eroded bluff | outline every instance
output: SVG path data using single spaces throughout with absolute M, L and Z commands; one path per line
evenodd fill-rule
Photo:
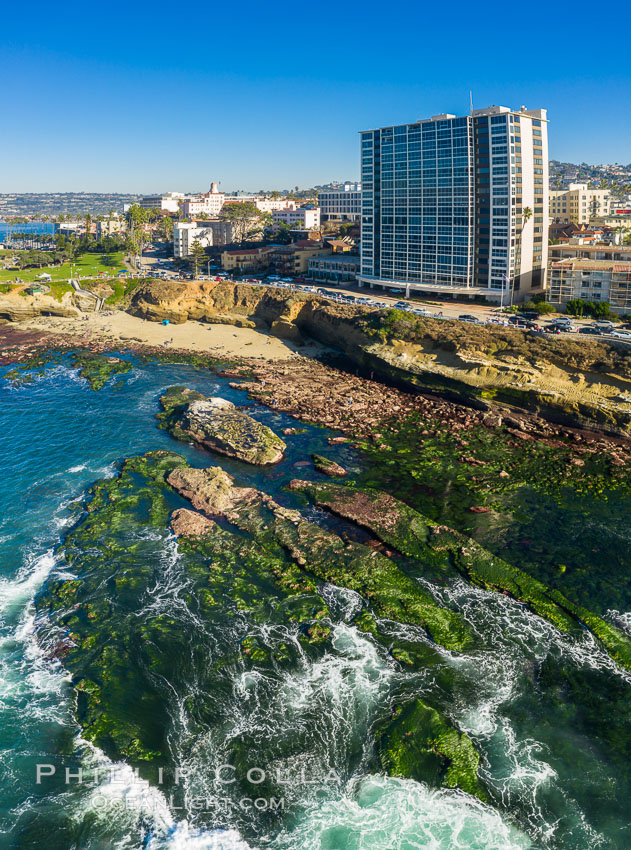
M 631 432 L 631 349 L 622 343 L 534 336 L 518 329 L 485 326 L 480 327 L 455 321 L 422 318 L 397 310 L 343 305 L 310 293 L 280 291 L 268 287 L 224 282 L 144 282 L 133 295 L 129 309 L 132 314 L 157 321 L 167 318 L 177 323 L 192 319 L 269 329 L 270 333 L 300 341 L 305 335 L 343 351 L 353 363 L 408 388 L 439 391 L 478 407 L 498 406 L 532 411 L 556 423 L 601 429 L 626 435 Z

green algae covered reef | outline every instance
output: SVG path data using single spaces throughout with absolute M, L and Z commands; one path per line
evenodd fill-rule
M 479 625 L 448 591 L 453 582 L 507 597 L 501 601 L 573 646 L 591 636 L 620 668 L 631 669 L 631 637 L 607 619 L 601 596 L 584 580 L 595 560 L 603 559 L 595 547 L 574 558 L 556 524 L 562 510 L 579 520 L 597 505 L 608 507 L 619 497 L 624 508 L 631 478 L 624 451 L 608 445 L 604 451 L 568 434 L 534 436 L 509 419 L 495 418 L 489 426 L 466 411 L 450 425 L 402 404 L 397 416 L 382 416 L 360 430 L 345 399 L 342 415 L 349 409 L 347 437 L 331 437 L 324 453 L 299 462 L 300 474 L 316 480 L 293 479 L 285 491 L 264 492 L 286 467 L 255 471 L 249 467 L 279 462 L 288 446 L 269 429 L 262 440 L 254 418 L 253 433 L 216 437 L 217 421 L 226 415 L 245 415 L 231 405 L 204 409 L 205 395 L 183 386 L 170 387 L 160 398 L 159 425 L 178 441 L 195 443 L 217 453 L 203 469 L 191 467 L 183 455 L 159 450 L 122 461 L 117 477 L 97 482 L 76 508 L 78 520 L 59 547 L 59 569 L 48 580 L 37 600 L 38 640 L 70 672 L 82 735 L 114 759 L 125 759 L 152 782 L 154 764 L 172 766 L 203 751 L 209 739 L 220 752 L 221 763 L 238 766 L 258 763 L 266 745 L 264 735 L 232 729 L 225 696 L 242 687 L 244 704 L 262 683 L 294 676 L 335 656 L 341 627 L 350 629 L 383 657 L 399 684 L 379 702 L 363 734 L 369 770 L 428 783 L 432 788 L 456 788 L 500 809 L 505 804 L 485 772 L 488 753 L 456 708 L 461 695 L 458 665 L 476 661 L 481 648 Z M 563 702 L 594 686 L 595 672 L 565 670 L 556 658 L 544 661 L 536 673 L 548 685 L 550 712 L 570 712 Z M 622 719 L 611 724 L 603 745 L 613 760 L 630 752 Z M 304 729 L 285 737 L 281 752 L 271 752 L 270 762 L 304 758 Z M 222 453 L 245 463 L 244 484 L 231 464 L 231 476 L 220 464 Z M 365 403 L 354 386 L 351 394 L 363 420 L 379 406 Z M 360 472 L 335 446 L 346 445 L 345 452 L 360 450 L 364 468 Z M 525 531 L 534 516 L 550 540 L 540 541 Z M 600 732 L 597 699 L 584 716 Z M 351 600 L 342 614 L 331 589 Z M 285 428 L 291 463 L 293 435 L 301 428 Z M 189 413 L 202 405 L 204 428 Z M 271 779 L 261 789 L 272 795 L 279 790 Z M 418 685 L 429 670 L 435 687 Z M 405 402 L 404 393 L 391 394 L 392 405 Z M 347 758 L 350 777 L 359 746 Z M 262 460 L 265 451 L 281 452 L 280 458 Z M 282 375 L 280 383 L 292 384 L 291 375 Z M 548 548 L 554 554 L 548 560 L 540 554 Z
M 575 604 L 558 591 L 549 588 L 520 569 L 491 554 L 472 539 L 446 526 L 434 523 L 404 503 L 382 492 L 339 485 L 293 480 L 290 485 L 291 489 L 305 493 L 317 504 L 372 531 L 377 537 L 405 555 L 417 559 L 422 563 L 433 558 L 444 559 L 473 584 L 491 590 L 505 593 L 526 604 L 535 612 L 555 625 L 561 631 L 570 632 L 585 626 L 597 637 L 612 657 L 624 667 L 631 669 L 631 638 L 622 631 L 580 605 Z
M 394 664 L 426 666 L 440 661 L 432 642 L 461 651 L 471 645 L 471 633 L 461 616 L 440 605 L 388 557 L 362 544 L 345 542 L 333 532 L 306 520 L 297 510 L 282 506 L 255 488 L 237 487 L 230 475 L 219 467 L 192 469 L 181 456 L 164 450 L 125 460 L 117 477 L 96 483 L 88 495 L 84 513 L 66 538 L 60 552 L 64 568 L 73 578 L 50 578 L 37 602 L 40 642 L 69 669 L 77 695 L 77 714 L 83 735 L 113 758 L 123 758 L 140 767 L 169 756 L 170 708 L 158 685 L 166 679 L 184 687 L 187 663 L 203 673 L 206 689 L 199 688 L 180 705 L 193 729 L 221 724 L 221 714 L 209 693 L 224 686 L 223 672 L 236 669 L 292 669 L 303 653 L 315 659 L 330 651 L 335 620 L 320 590 L 323 581 L 361 593 L 367 603 L 352 619 L 359 630 L 388 650 Z M 437 709 L 418 703 L 413 714 L 423 726 L 405 720 L 405 734 L 398 711 L 391 719 L 386 714 L 375 733 L 376 758 L 392 775 L 407 775 L 485 796 L 476 774 L 478 757 L 469 738 L 457 730 Z M 208 647 L 193 642 L 154 595 L 165 545 L 174 547 L 169 556 L 178 564 L 181 586 L 178 598 L 202 629 L 221 619 L 225 624 L 225 644 L 209 666 Z M 380 631 L 381 616 L 424 629 L 432 639 L 407 646 Z M 293 629 L 294 639 L 267 646 L 255 628 L 256 623 Z M 401 738 L 414 730 L 414 747 L 428 749 L 427 769 L 403 756 Z M 168 529 L 170 525 L 182 532 L 175 543 Z M 229 757 L 237 761 L 241 756 L 236 744 Z M 204 516 L 204 523 L 190 522 Z
M 17 387 L 34 381 L 36 377 L 43 374 L 52 367 L 66 363 L 73 369 L 77 369 L 80 377 L 86 380 L 91 389 L 96 391 L 101 390 L 111 379 L 128 372 L 134 367 L 130 361 L 113 354 L 96 353 L 78 349 L 67 356 L 64 352 L 47 352 L 17 365 L 5 373 L 3 377 L 13 385 Z
M 487 796 L 478 776 L 480 757 L 468 736 L 457 732 L 442 715 L 418 698 L 408 704 L 396 707 L 393 720 L 377 730 L 379 756 L 382 767 L 389 775 L 400 776 L 425 781 L 430 776 L 436 786 L 457 787 L 485 801 Z

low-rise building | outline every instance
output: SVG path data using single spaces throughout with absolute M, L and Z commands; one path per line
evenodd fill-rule
M 309 260 L 318 255 L 329 256 L 333 250 L 321 242 L 316 242 L 312 240 L 300 240 L 302 241 L 283 246 L 275 246 L 273 250 L 272 262 L 278 274 L 290 276 L 303 275 L 307 273 Z
M 358 273 L 360 269 L 360 256 L 348 254 L 334 254 L 330 255 L 318 255 L 311 257 L 308 261 L 308 276 L 312 281 L 328 283 L 345 283 L 352 284 L 356 283 Z
M 122 215 L 102 220 L 97 220 L 96 225 L 96 234 L 97 240 L 111 235 L 125 232 L 127 228 L 127 224 L 126 220 Z
M 361 183 L 348 183 L 338 188 L 323 189 L 318 192 L 318 200 L 322 221 L 332 220 L 359 221 L 361 217 Z
M 551 221 L 585 223 L 589 222 L 596 218 L 608 215 L 610 211 L 612 202 L 609 190 L 599 189 L 589 189 L 587 183 L 571 183 L 568 189 L 551 189 L 549 195 L 549 212 Z
M 227 271 L 256 271 L 265 268 L 271 264 L 273 254 L 278 246 L 263 246 L 254 248 L 229 250 L 222 252 L 221 259 L 222 268 Z
M 608 302 L 612 311 L 621 314 L 631 312 L 631 262 L 624 261 L 587 259 L 575 257 L 552 262 L 549 272 L 549 301 L 563 308 L 571 300 L 578 299 L 594 302 Z
M 273 210 L 272 213 L 273 224 L 285 223 L 292 226 L 296 226 L 305 230 L 311 230 L 320 226 L 320 208 L 292 208 Z
M 234 242 L 234 225 L 230 222 L 218 220 L 208 221 L 202 220 L 187 222 L 175 222 L 173 232 L 174 258 L 184 258 L 191 255 L 193 244 L 197 241 L 203 247 L 208 247 L 229 245 Z
M 575 258 L 612 261 L 619 262 L 631 262 L 631 246 L 622 246 L 607 244 L 581 244 L 579 240 L 571 240 L 566 243 L 550 246 L 549 250 L 550 262 L 554 262 L 564 259 Z
M 182 193 L 172 192 L 161 194 L 143 196 L 137 203 L 145 209 L 156 209 L 172 213 L 178 212 L 181 204 L 189 197 Z
M 255 205 L 259 211 L 269 213 L 276 211 L 289 210 L 296 209 L 297 206 L 296 201 L 284 198 L 273 198 L 262 195 L 232 194 L 227 194 L 225 197 L 225 203 L 251 203 Z
M 615 241 L 620 244 L 628 234 L 631 229 L 631 213 L 623 213 L 613 214 L 599 218 L 596 223 L 610 227 L 613 231 Z

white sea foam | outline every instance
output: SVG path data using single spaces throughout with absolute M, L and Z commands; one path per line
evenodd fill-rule
M 13 613 L 22 611 L 26 602 L 30 599 L 46 577 L 54 565 L 54 556 L 52 548 L 42 554 L 29 558 L 26 564 L 21 567 L 14 576 L 0 579 L 0 619 Z
M 310 805 L 294 827 L 286 829 L 272 844 L 274 850 L 318 850 L 325 847 L 335 848 L 352 847 L 356 850 L 448 850 L 521 850 L 534 846 L 528 837 L 502 819 L 499 814 L 473 798 L 456 791 L 432 791 L 422 784 L 409 780 L 374 776 L 352 783 L 343 797 Z
M 606 619 L 610 620 L 613 624 L 620 628 L 631 636 L 631 612 L 620 612 L 614 609 L 607 611 Z

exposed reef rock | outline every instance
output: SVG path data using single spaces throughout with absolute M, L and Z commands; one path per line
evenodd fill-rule
M 294 341 L 305 335 L 341 350 L 357 365 L 410 389 L 437 391 L 487 411 L 495 406 L 528 411 L 560 424 L 601 429 L 627 435 L 631 434 L 631 351 L 623 345 L 586 339 L 540 338 L 518 329 L 470 325 L 461 322 L 417 317 L 398 310 L 344 305 L 305 292 L 286 292 L 265 287 L 225 282 L 183 283 L 151 281 L 139 286 L 132 299 L 130 313 L 158 321 L 166 318 L 178 322 L 193 319 L 215 321 L 218 316 L 236 323 L 244 318 Z
M 190 537 L 200 537 L 211 532 L 217 525 L 207 517 L 200 513 L 183 508 L 180 508 L 173 512 L 171 519 L 171 529 L 177 537 L 183 536 Z
M 353 589 L 364 596 L 380 615 L 425 628 L 436 642 L 450 648 L 461 649 L 469 645 L 471 637 L 465 624 L 459 616 L 437 605 L 431 595 L 397 567 L 395 562 L 370 547 L 354 542 L 345 543 L 339 536 L 303 518 L 299 511 L 286 508 L 276 503 L 271 497 L 252 488 L 236 487 L 232 477 L 218 466 L 205 469 L 177 468 L 166 480 L 198 510 L 212 517 L 222 516 L 241 530 L 254 536 L 257 542 L 279 557 L 286 552 L 298 564 L 320 579 Z
M 315 454 L 312 456 L 315 468 L 322 473 L 334 477 L 343 477 L 348 474 L 346 469 L 336 462 L 330 459 L 320 455 Z
M 245 413 L 238 410 L 233 403 L 221 398 L 208 398 L 197 392 L 183 387 L 172 387 L 167 390 L 160 400 L 163 410 L 160 420 L 174 437 L 195 442 L 208 449 L 252 464 L 267 465 L 276 463 L 282 459 L 287 445 L 272 430 Z

